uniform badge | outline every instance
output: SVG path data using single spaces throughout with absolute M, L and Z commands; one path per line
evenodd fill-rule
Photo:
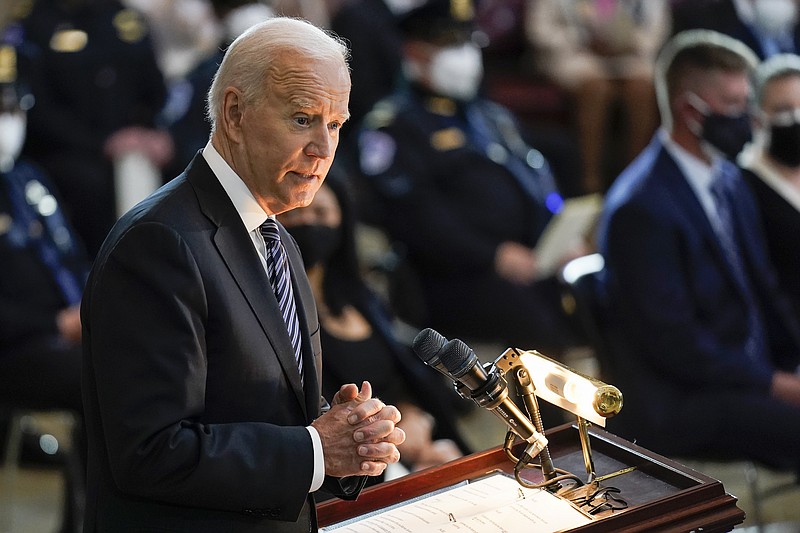
M 437 115 L 449 117 L 455 116 L 457 109 L 455 101 L 449 98 L 441 97 L 430 97 L 426 99 L 424 104 L 426 109 L 430 112 Z
M 359 140 L 360 166 L 363 173 L 367 175 L 377 175 L 382 173 L 389 169 L 393 163 L 396 153 L 396 141 L 388 134 L 381 131 L 365 131 L 360 136 Z
M 464 134 L 460 129 L 453 127 L 443 129 L 432 133 L 430 141 L 433 148 L 438 151 L 447 151 L 463 147 L 465 145 L 466 139 Z
M 54 32 L 50 41 L 50 48 L 54 51 L 64 53 L 73 53 L 82 51 L 88 43 L 88 35 L 85 31 L 72 28 L 68 28 L 62 27 Z

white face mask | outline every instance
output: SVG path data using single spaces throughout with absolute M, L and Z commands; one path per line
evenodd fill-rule
M 483 67 L 480 49 L 472 43 L 466 43 L 460 46 L 448 47 L 436 52 L 431 61 L 429 68 L 430 83 L 432 88 L 440 94 L 457 100 L 468 101 L 472 99 L 477 95 L 483 75 Z
M 793 0 L 754 0 L 753 6 L 754 24 L 768 35 L 779 36 L 789 32 L 794 25 L 797 19 L 797 6 Z
M 258 3 L 252 3 L 232 10 L 226 17 L 224 24 L 227 37 L 231 40 L 236 38 L 253 25 L 274 17 L 274 12 L 269 6 Z
M 24 142 L 26 131 L 26 117 L 24 113 L 20 112 L 12 113 L 11 112 L 0 113 L 0 171 L 6 172 L 12 168 L 20 153 Z
M 425 3 L 425 0 L 384 0 L 384 2 L 392 13 L 396 16 L 402 15 Z

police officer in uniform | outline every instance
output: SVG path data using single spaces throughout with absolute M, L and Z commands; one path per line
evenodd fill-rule
M 27 110 L 34 101 L 16 79 L 16 54 L 13 46 L 1 45 L 0 50 L 0 273 L 0 406 L 22 409 L 68 409 L 76 416 L 75 433 L 66 464 L 65 501 L 62 531 L 80 531 L 86 444 L 83 436 L 80 385 L 81 351 L 80 345 L 81 331 L 79 304 L 89 265 L 85 252 L 64 216 L 54 187 L 40 167 L 18 157 L 25 138 Z
M 215 52 L 198 63 L 187 75 L 179 87 L 183 107 L 176 116 L 168 117 L 167 126 L 175 144 L 175 156 L 171 164 L 170 175 L 176 175 L 182 172 L 199 150 L 207 144 L 211 129 L 206 108 L 207 94 L 214 76 L 230 43 L 250 26 L 274 16 L 272 9 L 263 3 L 255 0 L 210 0 L 213 12 L 224 33 Z
M 114 0 L 27 0 L 28 11 L 20 21 L 21 41 L 33 52 L 30 63 L 33 70 L 27 73 L 37 103 L 29 115 L 29 138 L 24 152 L 44 167 L 57 185 L 65 200 L 65 210 L 92 256 L 96 252 L 116 218 L 113 160 L 127 150 L 141 149 L 156 166 L 163 167 L 173 155 L 169 134 L 156 128 L 158 115 L 165 103 L 166 87 L 157 63 L 147 25 L 142 15 Z
M 366 117 L 351 146 L 351 155 L 363 184 L 362 213 L 366 220 L 386 229 L 391 238 L 407 248 L 408 258 L 420 281 L 426 315 L 415 317 L 416 325 L 431 326 L 447 336 L 458 336 L 556 352 L 576 344 L 576 334 L 559 306 L 557 283 L 551 278 L 539 282 L 534 247 L 545 226 L 562 204 L 549 164 L 539 151 L 528 145 L 508 109 L 478 96 L 482 75 L 481 50 L 473 41 L 474 15 L 470 0 L 431 0 L 399 20 L 403 39 L 403 70 L 408 83 L 377 104 Z

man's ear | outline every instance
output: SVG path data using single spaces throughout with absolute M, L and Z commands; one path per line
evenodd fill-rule
M 244 109 L 244 100 L 240 91 L 234 87 L 228 87 L 223 94 L 222 105 L 222 127 L 227 137 L 233 142 L 240 143 L 243 137 L 242 133 Z

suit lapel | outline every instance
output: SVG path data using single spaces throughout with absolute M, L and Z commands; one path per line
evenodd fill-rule
M 227 194 L 201 155 L 197 154 L 188 172 L 188 179 L 196 190 L 201 211 L 218 227 L 213 239 L 217 249 L 248 304 L 259 322 L 307 418 L 307 404 L 294 357 L 294 351 L 278 304 L 252 242 Z M 308 337 L 308 329 L 301 322 L 304 337 Z
M 711 250 L 722 271 L 724 271 L 740 292 L 744 294 L 745 290 L 739 278 L 735 273 L 725 252 L 718 236 L 697 196 L 678 166 L 666 150 L 662 148 L 663 165 L 669 170 L 670 178 L 664 182 L 669 192 L 674 198 L 675 205 L 679 208 L 678 212 L 682 212 L 687 218 L 689 226 L 699 231 Z

